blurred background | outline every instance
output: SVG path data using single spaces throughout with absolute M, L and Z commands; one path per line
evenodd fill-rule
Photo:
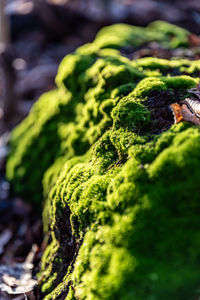
M 65 55 L 73 51 L 79 46 L 85 43 L 92 41 L 95 35 L 100 28 L 106 25 L 119 22 L 123 22 L 135 25 L 144 26 L 150 22 L 159 19 L 168 21 L 188 29 L 192 32 L 198 34 L 200 33 L 200 1 L 196 0 L 185 1 L 177 0 L 64 0 L 0 0 L 0 103 L 0 135 L 10 129 L 17 123 L 25 117 L 34 101 L 44 92 L 54 88 L 54 78 L 56 74 L 58 65 Z

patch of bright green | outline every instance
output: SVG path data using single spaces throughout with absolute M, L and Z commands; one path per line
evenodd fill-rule
M 169 97 L 179 94 L 183 98 L 188 96 L 188 89 L 196 85 L 199 68 L 199 61 L 193 62 L 186 60 L 166 60 L 155 58 L 146 58 L 132 61 L 120 54 L 146 43 L 156 41 L 164 47 L 171 48 L 187 45 L 188 32 L 175 26 L 162 22 L 154 22 L 144 29 L 123 24 L 118 24 L 102 29 L 93 43 L 81 47 L 73 54 L 68 55 L 60 65 L 56 79 L 57 89 L 42 96 L 33 107 L 28 117 L 13 131 L 10 142 L 10 152 L 7 164 L 7 177 L 12 183 L 14 191 L 40 207 L 43 192 L 44 199 L 43 218 L 45 240 L 48 245 L 44 253 L 39 274 L 43 299 L 49 300 L 64 298 L 68 300 L 82 299 L 93 300 L 103 299 L 108 300 L 170 300 L 192 300 L 200 297 L 199 286 L 200 270 L 199 266 L 200 228 L 199 222 L 200 206 L 199 172 L 200 166 L 200 135 L 199 128 L 185 122 L 173 126 L 167 131 L 159 135 L 151 135 L 151 113 L 144 104 L 153 95 L 169 89 Z

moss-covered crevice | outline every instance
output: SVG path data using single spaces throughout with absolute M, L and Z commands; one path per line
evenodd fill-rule
M 44 197 L 43 212 L 44 235 L 48 245 L 42 259 L 40 278 L 41 291 L 44 299 L 110 299 L 136 300 L 185 299 L 192 300 L 199 295 L 199 235 L 200 193 L 198 184 L 200 161 L 200 135 L 199 128 L 186 122 L 175 124 L 169 105 L 174 102 L 179 102 L 188 96 L 188 89 L 193 87 L 199 82 L 200 61 L 179 60 L 175 58 L 170 60 L 149 57 L 138 59 L 133 61 L 121 54 L 148 43 L 155 41 L 167 49 L 174 49 L 178 47 L 187 47 L 189 32 L 173 25 L 162 22 L 156 22 L 145 28 L 119 24 L 102 29 L 93 42 L 77 49 L 75 53 L 67 56 L 60 65 L 56 79 L 57 89 L 42 96 L 36 103 L 27 118 L 13 131 L 10 142 L 11 149 L 7 164 L 7 176 L 12 183 L 14 191 L 41 207 L 42 192 Z

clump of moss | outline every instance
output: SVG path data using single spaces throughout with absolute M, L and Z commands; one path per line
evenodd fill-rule
M 41 292 L 44 299 L 99 299 L 147 300 L 192 299 L 199 296 L 199 234 L 200 192 L 198 184 L 200 161 L 200 137 L 199 128 L 188 123 L 173 124 L 173 120 L 168 122 L 168 127 L 159 124 L 159 134 L 155 134 L 157 108 L 166 112 L 169 103 L 178 102 L 188 95 L 187 89 L 195 86 L 198 81 L 196 77 L 200 67 L 199 61 L 177 60 L 167 60 L 155 58 L 148 58 L 132 61 L 120 54 L 154 40 L 169 48 L 187 46 L 189 32 L 164 22 L 150 24 L 146 29 L 120 24 L 105 28 L 98 34 L 94 42 L 80 48 L 73 54 L 67 56 L 60 65 L 56 79 L 57 89 L 42 96 L 34 106 L 26 120 L 15 129 L 10 140 L 11 149 L 7 165 L 7 175 L 13 185 L 14 191 L 23 195 L 29 200 L 40 205 L 43 191 L 44 200 L 43 217 L 45 237 L 48 245 L 43 256 L 40 273 Z M 172 73 L 175 67 L 177 76 Z

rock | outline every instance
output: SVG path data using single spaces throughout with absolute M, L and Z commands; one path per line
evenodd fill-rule
M 199 217 L 200 210 L 199 201 L 200 135 L 199 128 L 192 123 L 182 122 L 175 124 L 170 107 L 171 103 L 179 103 L 188 96 L 188 89 L 196 86 L 200 69 L 200 61 L 180 60 L 171 60 L 147 57 L 131 61 L 128 57 L 144 45 L 148 45 L 154 41 L 167 51 L 188 46 L 190 32 L 163 22 L 155 22 L 144 28 L 125 25 L 114 25 L 101 30 L 92 44 L 85 45 L 66 57 L 60 65 L 56 79 L 57 88 L 43 95 L 34 105 L 29 116 L 13 131 L 10 141 L 11 150 L 7 162 L 7 176 L 13 186 L 14 192 L 26 197 L 39 208 L 44 194 L 43 220 L 45 240 L 48 244 L 42 259 L 40 275 L 41 299 L 136 299 L 191 299 L 199 296 L 199 236 L 200 232 Z

